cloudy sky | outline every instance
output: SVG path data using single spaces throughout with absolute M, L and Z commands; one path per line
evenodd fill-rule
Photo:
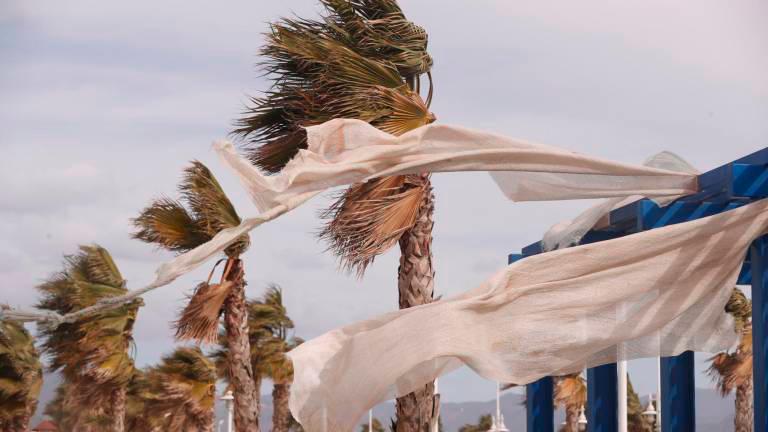
M 61 266 L 62 255 L 85 243 L 98 243 L 110 249 L 132 288 L 149 282 L 157 265 L 171 256 L 129 238 L 130 220 L 151 198 L 173 193 L 181 169 L 193 158 L 211 166 L 243 216 L 255 212 L 233 176 L 217 162 L 209 147 L 212 140 L 225 136 L 249 97 L 267 88 L 254 66 L 268 21 L 293 14 L 314 18 L 320 10 L 315 0 L 202 2 L 198 1 L 128 2 L 26 0 L 22 2 L 0 2 L 0 156 L 0 302 L 27 307 L 36 301 L 35 285 Z M 429 30 L 436 89 L 433 109 L 441 122 L 479 128 L 634 164 L 663 149 L 676 152 L 704 171 L 768 145 L 768 4 L 763 0 L 710 0 L 540 1 L 481 0 L 465 1 L 401 0 L 408 17 Z M 319 227 L 316 213 L 330 202 L 327 196 L 255 231 L 246 260 L 249 296 L 258 296 L 269 282 L 281 284 L 299 336 L 310 339 L 332 328 L 396 308 L 396 253 L 379 258 L 363 280 L 337 272 L 336 262 L 314 237 Z M 506 255 L 538 239 L 547 227 L 589 205 L 585 202 L 515 204 L 505 200 L 485 173 L 435 174 L 437 204 L 434 248 L 438 294 L 454 294 L 474 286 L 506 262 Z M 136 326 L 139 365 L 151 364 L 174 346 L 169 325 L 190 290 L 209 270 L 204 268 L 148 296 Z M 494 386 L 464 370 L 440 381 L 444 399 L 451 401 L 489 399 Z M 655 388 L 651 361 L 639 361 L 630 366 L 641 393 Z

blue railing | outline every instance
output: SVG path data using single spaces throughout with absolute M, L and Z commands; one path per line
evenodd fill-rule
M 714 215 L 768 197 L 768 147 L 752 154 L 705 173 L 699 176 L 699 192 L 682 198 L 667 206 L 660 207 L 650 200 L 641 200 L 610 212 L 609 226 L 588 233 L 582 240 L 581 244 L 598 242 L 630 234 Z M 744 263 L 739 279 L 739 284 L 752 284 L 754 380 L 754 432 L 768 432 L 768 414 L 766 410 L 768 382 L 765 369 L 768 356 L 768 235 L 754 242 Z M 678 356 L 661 358 L 661 407 L 663 432 L 695 432 L 695 394 L 694 357 L 692 352 L 686 352 Z M 609 364 L 587 370 L 588 398 L 588 432 L 615 432 L 618 426 L 617 364 Z M 553 383 L 551 376 L 527 385 L 527 432 L 554 432 Z M 509 263 L 543 252 L 541 243 L 537 242 L 522 249 L 522 253 L 509 255 Z

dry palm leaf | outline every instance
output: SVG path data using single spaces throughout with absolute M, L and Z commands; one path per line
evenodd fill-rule
M 200 283 L 186 306 L 183 310 L 180 317 L 174 324 L 177 339 L 182 340 L 190 339 L 204 343 L 216 343 L 218 336 L 219 324 L 224 302 L 235 284 L 233 281 L 225 281 L 220 284 L 210 284 L 206 282 Z
M 319 236 L 331 243 L 330 247 L 340 256 L 342 267 L 348 270 L 354 270 L 361 276 L 368 265 L 372 263 L 375 257 L 393 246 L 399 239 L 402 234 L 413 226 L 418 215 L 419 206 L 426 193 L 431 193 L 428 180 L 420 175 L 408 175 L 382 178 L 351 186 L 320 216 L 329 221 Z

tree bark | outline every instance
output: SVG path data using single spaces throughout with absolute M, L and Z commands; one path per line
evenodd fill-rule
M 288 432 L 290 421 L 289 399 L 290 391 L 290 383 L 276 383 L 274 385 L 272 394 L 273 398 L 273 432 Z
M 240 432 L 259 432 L 259 417 L 258 394 L 255 389 L 254 377 L 250 357 L 250 346 L 248 330 L 248 317 L 245 296 L 245 283 L 243 277 L 242 264 L 239 259 L 229 259 L 225 270 L 226 280 L 236 281 L 232 290 L 225 303 L 225 309 L 224 313 L 230 375 L 231 384 L 233 388 L 234 400 L 234 415 L 235 431 Z
M 565 408 L 565 426 L 560 431 L 567 432 L 579 432 L 579 426 L 578 422 L 580 411 L 580 407 L 573 404 L 568 404 Z
M 427 187 L 419 207 L 416 223 L 411 229 L 403 234 L 399 240 L 401 251 L 400 265 L 398 271 L 399 307 L 403 309 L 429 303 L 433 301 L 434 273 L 431 250 L 434 206 L 434 198 L 428 173 L 421 176 Z M 430 428 L 437 409 L 434 393 L 434 383 L 430 383 L 416 391 L 397 399 L 396 406 L 396 432 L 431 432 Z
M 112 414 L 110 430 L 114 432 L 124 432 L 125 428 L 124 422 L 127 396 L 127 389 L 124 385 L 123 387 L 113 390 L 110 401 Z
M 748 380 L 736 389 L 735 408 L 735 416 L 734 420 L 735 432 L 753 432 L 753 385 L 752 380 Z

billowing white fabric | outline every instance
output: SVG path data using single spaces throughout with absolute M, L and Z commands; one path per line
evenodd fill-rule
M 526 258 L 501 270 L 480 286 L 457 297 L 391 313 L 334 330 L 304 344 L 289 353 L 295 370 L 290 402 L 291 411 L 307 431 L 350 431 L 367 409 L 396 395 L 403 395 L 463 364 L 487 379 L 502 382 L 525 384 L 544 376 L 569 373 L 617 360 L 617 345 L 624 342 L 623 359 L 676 355 L 686 350 L 717 352 L 732 346 L 736 339 L 732 320 L 723 308 L 737 279 L 748 246 L 768 228 L 768 199 L 726 213 L 595 244 L 567 248 Z
M 611 211 L 642 199 L 642 196 L 632 196 L 623 198 L 611 198 L 589 208 L 572 220 L 563 221 L 550 228 L 544 235 L 542 239 L 542 250 L 548 251 L 571 246 L 576 244 L 591 230 L 596 227 L 607 226 L 608 222 L 608 216 Z M 645 166 L 694 175 L 698 175 L 699 171 L 678 155 L 665 151 L 648 158 L 643 165 Z M 657 204 L 664 205 L 681 196 L 669 196 L 665 197 L 657 196 L 653 198 Z
M 158 282 L 167 283 L 187 272 L 224 249 L 239 236 L 297 207 L 316 195 L 332 187 L 346 185 L 383 176 L 427 172 L 491 171 L 507 197 L 516 201 L 619 197 L 634 195 L 656 198 L 685 195 L 697 191 L 696 177 L 690 174 L 649 167 L 624 164 L 578 154 L 552 146 L 531 143 L 498 135 L 447 125 L 427 125 L 397 137 L 383 132 L 361 120 L 338 119 L 307 128 L 308 148 L 299 151 L 281 172 L 272 176 L 265 175 L 239 154 L 229 141 L 217 141 L 214 147 L 224 164 L 235 172 L 260 212 L 258 216 L 246 219 L 240 226 L 220 233 L 210 242 L 175 258 L 158 269 Z
M 147 286 L 88 309 L 64 316 L 36 313 L 39 320 L 58 322 L 69 320 L 133 299 L 149 291 L 168 284 L 218 254 L 239 237 L 258 226 L 294 209 L 317 194 L 330 188 L 390 175 L 430 172 L 469 171 L 498 171 L 494 177 L 509 198 L 517 201 L 620 197 L 638 195 L 655 198 L 684 195 L 696 191 L 696 176 L 659 169 L 623 164 L 570 152 L 562 149 L 454 126 L 440 125 L 424 126 L 397 137 L 385 133 L 360 120 L 338 119 L 308 128 L 308 148 L 300 151 L 279 174 L 267 177 L 238 154 L 230 142 L 218 141 L 214 146 L 224 163 L 237 174 L 260 212 L 257 216 L 245 219 L 239 226 L 221 232 L 208 242 L 159 266 L 155 280 Z M 3 310 L 0 315 L 21 318 L 32 316 L 29 311 Z

